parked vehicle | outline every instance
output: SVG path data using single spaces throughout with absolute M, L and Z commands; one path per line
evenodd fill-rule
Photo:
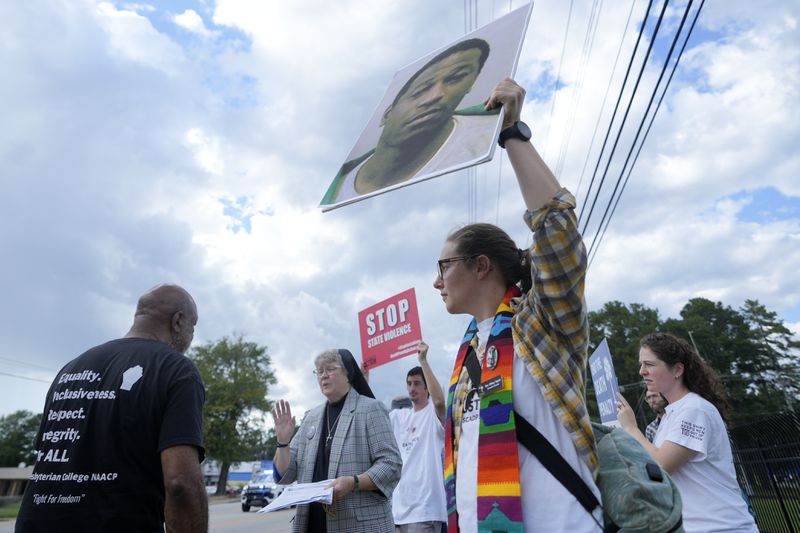
M 241 503 L 243 512 L 249 512 L 251 506 L 263 507 L 267 505 L 282 492 L 283 486 L 277 484 L 271 474 L 260 474 L 255 476 L 251 482 L 245 485 L 241 493 Z
M 241 487 L 230 485 L 226 485 L 225 494 L 228 495 L 233 495 L 237 494 L 241 491 Z M 206 492 L 208 496 L 216 495 L 217 491 L 217 484 L 212 484 L 210 485 L 206 485 Z

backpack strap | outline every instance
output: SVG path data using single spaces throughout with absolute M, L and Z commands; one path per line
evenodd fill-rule
M 529 450 L 552 475 L 567 489 L 590 515 L 597 525 L 607 533 L 614 533 L 618 528 L 604 528 L 593 515 L 593 511 L 598 507 L 602 508 L 601 504 L 589 487 L 570 464 L 565 460 L 561 454 L 544 436 L 521 415 L 514 410 L 517 437 L 518 441 Z
M 466 366 L 471 383 L 473 388 L 477 389 L 481 382 L 481 373 L 482 371 L 480 362 L 478 360 L 475 350 L 470 346 L 468 348 L 468 352 L 464 361 L 464 366 Z
M 514 411 L 517 431 L 517 438 L 567 490 L 571 493 L 587 512 L 592 513 L 600 504 L 596 496 L 574 469 L 548 440 L 520 414 Z
M 605 529 L 597 520 L 592 513 L 598 507 L 602 507 L 596 496 L 575 470 L 549 441 L 521 415 L 514 410 L 517 440 L 531 452 L 540 462 L 576 499 L 598 525 L 608 533 L 614 533 L 618 530 L 613 528 Z M 470 347 L 464 362 L 474 390 L 478 388 L 481 382 L 481 366 L 474 349 Z

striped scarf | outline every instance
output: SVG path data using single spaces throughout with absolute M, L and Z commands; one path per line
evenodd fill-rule
M 519 289 L 513 285 L 505 294 L 495 315 L 486 348 L 480 380 L 484 383 L 501 376 L 503 387 L 480 397 L 480 417 L 478 447 L 477 528 L 479 532 L 523 532 L 523 523 L 517 442 L 513 412 L 512 377 L 514 350 L 511 324 L 514 313 L 510 301 L 521 294 Z M 469 352 L 477 349 L 477 321 L 473 319 L 466 332 L 459 350 L 450 382 L 445 430 L 445 457 L 444 472 L 448 514 L 448 533 L 458 533 L 458 515 L 456 507 L 456 475 L 458 459 L 458 447 L 464 403 L 469 390 L 461 374 L 466 372 L 465 361 Z M 479 385 L 473 382 L 473 388 Z

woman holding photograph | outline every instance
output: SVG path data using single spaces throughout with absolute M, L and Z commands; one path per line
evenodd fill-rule
M 640 372 L 648 390 L 662 394 L 668 402 L 652 444 L 638 429 L 633 411 L 627 401 L 619 394 L 618 419 L 623 428 L 645 447 L 653 457 L 671 476 L 680 491 L 683 504 L 683 524 L 687 533 L 717 531 L 741 533 L 757 533 L 758 529 L 741 495 L 733 465 L 732 452 L 724 419 L 727 411 L 724 389 L 716 373 L 697 353 L 687 341 L 671 334 L 655 332 L 641 339 L 639 352 Z
M 448 532 L 500 531 L 601 532 L 602 517 L 599 508 L 591 515 L 578 502 L 525 447 L 516 441 L 517 413 L 543 434 L 600 500 L 594 477 L 597 467 L 596 447 L 585 404 L 585 370 L 587 361 L 588 325 L 584 293 L 586 254 L 574 214 L 575 198 L 559 183 L 530 142 L 530 130 L 519 120 L 525 90 L 508 78 L 497 85 L 485 103 L 487 110 L 502 106 L 505 114 L 499 141 L 512 164 L 527 211 L 524 218 L 534 237 L 528 250 L 520 250 L 506 232 L 491 224 L 470 224 L 448 235 L 441 252 L 434 287 L 439 290 L 448 312 L 472 316 L 457 356 L 449 387 L 445 443 L 445 481 L 448 511 Z

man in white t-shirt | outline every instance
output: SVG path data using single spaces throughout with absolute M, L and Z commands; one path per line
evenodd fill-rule
M 444 423 L 446 412 L 446 401 L 442 389 L 427 360 L 428 345 L 422 341 L 418 348 L 419 365 L 408 372 L 406 380 L 407 391 L 413 407 L 392 410 L 389 414 L 403 463 L 401 478 L 392 496 L 392 509 L 396 533 L 439 533 L 447 519 L 442 460 L 444 441 Z

